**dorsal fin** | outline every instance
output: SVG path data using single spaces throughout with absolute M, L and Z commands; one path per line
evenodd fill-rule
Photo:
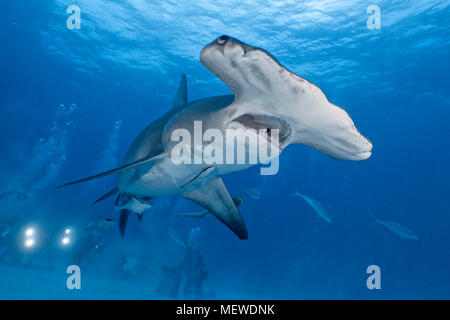
M 184 74 L 182 74 L 180 78 L 180 80 L 178 90 L 172 106 L 172 108 L 174 108 L 178 106 L 183 105 L 187 103 L 187 82 L 186 75 Z

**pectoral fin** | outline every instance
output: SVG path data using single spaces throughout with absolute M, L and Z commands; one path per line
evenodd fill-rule
M 106 171 L 102 173 L 98 174 L 85 178 L 71 182 L 58 186 L 58 188 L 59 188 L 87 181 L 103 177 L 109 175 L 121 172 L 125 170 L 140 166 L 145 164 L 149 165 L 155 162 L 164 156 L 165 156 L 165 153 L 160 153 L 156 155 L 152 154 L 122 166 L 111 170 Z
M 115 193 L 119 191 L 119 190 L 117 187 L 113 189 L 107 193 L 102 196 L 98 199 L 92 203 L 92 205 L 96 205 L 95 204 L 108 198 L 115 194 Z
M 248 239 L 248 233 L 243 219 L 233 200 L 220 177 L 218 177 L 206 183 L 203 187 L 189 191 L 183 194 L 184 197 L 193 201 L 200 205 L 206 209 L 227 226 L 241 239 Z

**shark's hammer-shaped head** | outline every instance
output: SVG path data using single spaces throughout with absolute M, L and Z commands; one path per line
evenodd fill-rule
M 226 36 L 221 36 L 204 48 L 201 53 L 200 58 L 201 62 L 230 88 L 235 96 L 235 100 L 230 107 L 233 111 L 234 121 L 246 127 L 257 129 L 266 126 L 280 131 L 280 144 L 281 150 L 291 143 L 301 143 L 315 148 L 336 159 L 355 160 L 363 160 L 369 158 L 372 153 L 372 143 L 358 131 L 349 115 L 341 108 L 329 102 L 323 92 L 315 85 L 286 69 L 271 55 L 262 49 L 250 46 L 236 39 Z

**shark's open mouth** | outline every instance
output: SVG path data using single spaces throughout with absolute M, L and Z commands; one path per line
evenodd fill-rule
M 279 146 L 280 150 L 284 143 L 291 134 L 291 129 L 287 122 L 278 118 L 260 114 L 246 114 L 232 120 L 239 123 L 245 127 L 251 129 L 255 130 L 259 136 L 263 138 L 273 145 Z

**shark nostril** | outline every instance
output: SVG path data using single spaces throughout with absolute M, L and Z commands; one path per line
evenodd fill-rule
M 231 37 L 224 35 L 223 35 L 217 39 L 217 43 L 221 45 L 225 44 L 228 40 Z

